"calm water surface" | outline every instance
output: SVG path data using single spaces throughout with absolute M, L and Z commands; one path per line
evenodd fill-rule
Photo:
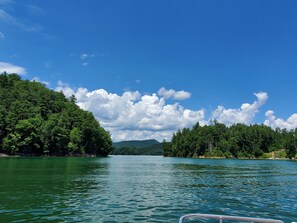
M 106 158 L 0 158 L 0 222 L 178 222 L 178 218 L 183 214 L 196 213 L 222 214 L 281 219 L 285 222 L 297 221 L 297 162 L 290 161 L 228 160 L 184 159 L 143 156 L 113 156 Z

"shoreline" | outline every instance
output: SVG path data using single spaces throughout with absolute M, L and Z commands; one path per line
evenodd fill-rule
M 203 157 L 194 157 L 192 158 L 203 159 L 225 159 L 240 160 L 297 160 L 293 158 L 292 159 L 288 158 L 276 158 L 278 157 L 270 158 L 252 158 L 244 157 L 238 158 L 234 158 L 218 157 L 207 157 L 201 156 Z
M 11 155 L 4 153 L 0 153 L 0 158 L 8 158 L 27 157 L 69 157 L 91 157 L 89 158 L 96 157 L 109 157 L 107 156 L 102 156 L 98 155 L 98 156 L 90 154 L 82 154 L 62 155 L 45 155 L 27 154 L 21 154 Z M 292 159 L 288 158 L 279 158 L 275 157 L 269 158 L 250 158 L 246 157 L 238 158 L 232 157 L 234 158 L 219 157 L 213 156 L 215 157 L 200 156 L 198 157 L 167 157 L 170 158 L 184 158 L 203 159 L 223 159 L 242 160 L 281 160 L 296 161 L 297 159 L 293 158 Z M 168 156 L 164 156 L 162 157 L 166 157 Z M 142 155 L 137 155 L 140 156 Z
M 11 155 L 4 153 L 0 153 L 0 158 L 7 158 L 24 157 L 105 157 L 103 156 L 98 155 L 98 156 L 91 154 L 79 154 L 63 155 L 44 155 L 28 154 L 19 154 Z

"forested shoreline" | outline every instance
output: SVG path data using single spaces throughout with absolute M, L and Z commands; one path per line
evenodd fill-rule
M 251 159 L 256 158 L 286 158 L 295 159 L 297 154 L 297 129 L 290 131 L 289 130 L 276 128 L 275 130 L 268 126 L 255 124 L 254 125 L 236 124 L 229 127 L 223 124 L 214 121 L 212 125 L 202 126 L 198 123 L 191 129 L 185 128 L 174 133 L 171 142 L 163 142 L 164 156 L 175 157 L 207 157 L 230 158 L 247 158 Z
M 43 84 L 33 81 L 23 80 L 16 74 L 8 74 L 4 73 L 0 75 L 0 153 L 11 155 L 34 155 L 65 156 L 94 155 L 107 156 L 110 152 L 112 148 L 112 141 L 109 133 L 103 129 L 91 113 L 80 109 L 75 103 L 75 97 L 66 98 L 62 92 L 56 92 L 47 88 Z
M 102 128 L 98 122 L 90 112 L 84 111 L 77 106 L 75 97 L 66 98 L 62 92 L 56 92 L 47 88 L 43 84 L 33 81 L 23 80 L 16 74 L 5 74 L 0 74 L 0 154 L 15 155 L 27 155 L 70 156 L 79 156 L 100 155 L 105 156 L 109 155 L 112 150 L 112 141 L 109 133 Z M 291 131 L 284 129 L 273 129 L 269 126 L 254 124 L 255 125 L 235 124 L 229 127 L 221 123 L 215 121 L 210 125 L 202 126 L 198 123 L 191 128 L 185 128 L 173 134 L 171 142 L 163 142 L 164 156 L 181 157 L 209 157 L 232 158 L 297 158 L 297 129 Z

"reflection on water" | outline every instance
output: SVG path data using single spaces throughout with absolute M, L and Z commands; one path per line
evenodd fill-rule
M 194 159 L 183 159 L 143 156 L 112 156 L 108 158 L 0 158 L 0 222 L 178 222 L 179 216 L 190 213 L 201 213 L 235 215 L 281 219 L 287 222 L 297 221 L 297 162 L 283 161 L 220 160 Z
M 99 192 L 105 184 L 106 178 L 108 174 L 108 162 L 98 162 L 98 159 L 74 158 L 9 158 L 0 160 L 1 179 L 0 188 L 0 222 L 11 222 L 15 221 L 20 222 L 59 222 L 64 221 L 75 222 L 77 220 L 77 214 L 85 211 L 81 206 L 91 195 L 91 190 L 94 189 Z M 88 218 L 82 215 L 78 218 L 82 221 Z

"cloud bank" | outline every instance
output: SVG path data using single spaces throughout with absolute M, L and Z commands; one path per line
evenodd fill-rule
M 223 123 L 229 126 L 235 123 L 253 124 L 252 123 L 255 116 L 258 112 L 260 107 L 267 101 L 268 97 L 267 93 L 263 92 L 253 94 L 257 97 L 257 101 L 253 102 L 252 104 L 246 103 L 242 104 L 240 108 L 236 109 L 227 109 L 222 106 L 218 106 L 218 108 L 214 111 L 212 115 L 212 119 L 216 120 L 221 123 Z
M 170 140 L 174 132 L 185 127 L 191 127 L 198 122 L 202 125 L 206 125 L 210 124 L 211 120 L 216 120 L 229 126 L 236 123 L 254 124 L 254 118 L 261 108 L 266 102 L 268 98 L 268 94 L 264 92 L 255 93 L 256 100 L 251 103 L 244 103 L 238 108 L 226 108 L 222 106 L 218 106 L 212 113 L 209 118 L 206 118 L 206 112 L 204 109 L 196 110 L 187 109 L 181 105 L 178 101 L 190 98 L 191 94 L 185 91 L 167 90 L 163 87 L 156 93 L 142 95 L 139 91 L 126 91 L 121 95 L 110 93 L 103 89 L 99 89 L 91 91 L 85 88 L 81 88 L 75 89 L 64 83 L 59 81 L 55 91 L 61 91 L 68 97 L 74 94 L 77 99 L 77 104 L 83 109 L 92 112 L 99 121 L 102 126 L 110 132 L 114 141 L 137 139 L 146 139 L 153 138 L 162 141 L 163 139 Z M 286 120 L 274 117 L 274 111 L 267 111 L 266 114 L 267 119 L 264 124 L 273 128 L 282 128 L 293 129 L 297 127 L 297 114 L 294 114 Z
M 296 113 L 291 115 L 287 120 L 284 120 L 280 118 L 276 118 L 273 111 L 271 110 L 270 110 L 266 112 L 265 115 L 267 118 L 264 122 L 265 125 L 270 126 L 273 128 L 287 129 L 290 130 L 297 128 L 297 115 Z
M 11 73 L 15 73 L 21 75 L 25 75 L 27 73 L 25 68 L 18 66 L 8 63 L 4 62 L 0 62 L 0 73 L 5 73 L 3 72 Z
M 79 88 L 75 90 L 66 84 L 59 81 L 55 91 L 62 91 L 68 97 L 74 94 L 77 99 L 77 103 L 82 109 L 91 111 L 100 122 L 102 126 L 111 132 L 114 141 L 133 139 L 139 139 L 156 138 L 157 140 L 170 139 L 174 131 L 180 128 L 189 127 L 198 122 L 198 121 L 205 125 L 205 112 L 203 109 L 195 111 L 185 108 L 178 103 L 167 104 L 166 99 L 171 98 L 177 100 L 181 100 L 189 97 L 189 93 L 182 91 L 178 91 L 170 90 L 170 95 L 164 87 L 159 90 L 158 94 L 155 93 L 143 95 L 137 91 L 133 92 L 127 91 L 121 95 L 109 93 L 103 89 L 99 89 L 94 91 L 90 91 L 85 88 Z

